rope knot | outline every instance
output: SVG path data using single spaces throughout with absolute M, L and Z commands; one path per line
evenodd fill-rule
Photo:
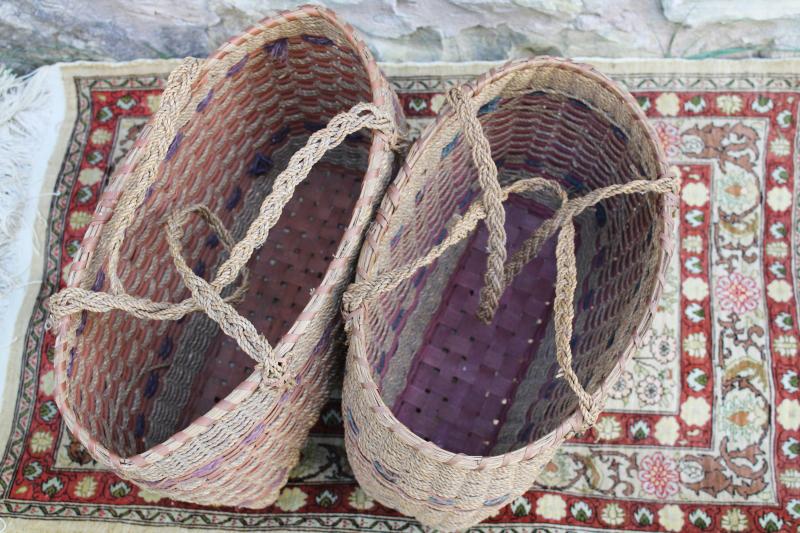
M 584 433 L 586 432 L 594 426 L 603 410 L 603 406 L 600 402 L 596 402 L 593 397 L 589 405 L 581 403 L 581 410 L 583 417 L 583 423 L 579 432 Z
M 341 311 L 344 328 L 346 334 L 350 334 L 353 326 L 353 318 L 357 311 L 362 305 L 365 299 L 363 286 L 352 284 L 345 292 L 342 296 L 341 307 Z
M 46 306 L 49 312 L 45 325 L 46 330 L 54 329 L 63 317 L 69 313 L 65 309 L 66 305 L 62 301 L 65 297 L 64 291 L 51 295 L 46 302 Z
M 468 99 L 462 87 L 460 86 L 454 86 L 446 91 L 445 95 L 447 99 L 453 108 L 463 105 L 469 107 L 471 106 L 471 100 Z
M 284 364 L 280 363 L 266 364 L 261 362 L 256 365 L 256 372 L 261 373 L 261 381 L 260 386 L 263 391 L 275 391 L 277 394 L 282 395 L 292 390 L 296 384 L 296 380 L 294 376 L 289 375 Z
M 342 297 L 341 311 L 344 316 L 346 321 L 349 316 L 352 315 L 354 309 L 357 308 L 358 304 L 355 297 L 352 292 L 345 292 Z

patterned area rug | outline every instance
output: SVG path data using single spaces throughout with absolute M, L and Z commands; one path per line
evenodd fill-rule
M 533 523 L 544 531 L 800 531 L 800 406 L 797 269 L 800 253 L 797 236 L 797 163 L 800 62 L 622 62 L 596 64 L 632 91 L 653 122 L 668 155 L 682 176 L 678 247 L 651 334 L 616 387 L 608 407 L 591 434 L 566 444 L 529 492 L 475 531 L 530 531 Z M 19 336 L 12 349 L 2 428 L 7 438 L 0 470 L 0 510 L 11 531 L 162 531 L 166 528 L 263 531 L 419 531 L 416 523 L 376 504 L 354 482 L 345 457 L 338 396 L 331 398 L 312 434 L 301 463 L 275 505 L 261 512 L 205 508 L 164 500 L 101 470 L 63 428 L 53 398 L 53 336 L 45 330 L 43 300 L 60 287 L 105 182 L 157 105 L 166 74 L 175 62 L 151 62 L 134 66 L 62 66 L 68 115 L 42 194 L 55 192 L 40 228 L 43 251 L 33 268 L 42 274 L 18 320 Z M 386 66 L 415 129 L 423 128 L 442 104 L 442 91 L 487 67 L 486 65 Z

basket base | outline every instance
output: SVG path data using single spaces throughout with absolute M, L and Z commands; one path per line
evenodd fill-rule
M 535 259 L 528 264 L 504 294 L 492 323 L 486 325 L 476 316 L 486 263 L 487 229 L 481 223 L 463 253 L 443 293 L 443 298 L 424 335 L 422 344 L 412 364 L 405 387 L 394 402 L 393 412 L 398 419 L 418 435 L 451 452 L 473 455 L 489 455 L 496 443 L 518 385 L 534 363 L 550 319 L 555 291 L 555 238 L 549 239 Z M 506 205 L 506 231 L 510 245 L 509 256 L 552 214 L 552 210 L 532 200 L 512 195 Z
M 250 274 L 248 294 L 245 300 L 235 306 L 242 315 L 248 318 L 269 341 L 274 346 L 290 328 L 311 297 L 311 289 L 319 285 L 340 242 L 342 231 L 348 224 L 361 189 L 361 176 L 340 166 L 321 162 L 299 186 L 265 244 L 258 250 L 247 264 Z M 251 357 L 241 350 L 233 339 L 220 331 L 210 345 L 204 367 L 194 382 L 191 399 L 185 404 L 190 407 L 182 416 L 183 427 L 209 411 L 215 404 L 225 397 L 253 371 L 255 363 Z

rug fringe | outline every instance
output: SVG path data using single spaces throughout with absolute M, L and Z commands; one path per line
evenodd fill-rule
M 40 69 L 29 76 L 18 77 L 0 65 L 0 315 L 3 315 L 5 299 L 14 288 L 20 284 L 20 272 L 14 272 L 15 242 L 21 231 L 26 210 L 35 209 L 36 195 L 29 189 L 35 154 L 39 153 L 39 142 L 44 129 L 50 121 L 50 113 L 46 101 L 52 96 L 45 80 L 45 69 Z

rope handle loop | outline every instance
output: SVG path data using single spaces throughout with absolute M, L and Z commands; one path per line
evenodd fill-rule
M 166 233 L 169 249 L 176 268 L 184 284 L 191 292 L 192 298 L 208 316 L 218 324 L 223 332 L 235 340 L 240 348 L 256 362 L 256 370 L 262 374 L 262 385 L 283 392 L 291 388 L 292 381 L 285 371 L 283 363 L 275 358 L 272 348 L 267 340 L 250 321 L 241 316 L 231 304 L 225 301 L 216 290 L 213 283 L 208 283 L 191 269 L 183 257 L 181 239 L 184 235 L 184 227 L 192 214 L 197 213 L 208 222 L 218 218 L 204 205 L 196 204 L 172 213 L 168 217 L 166 224 Z
M 297 187 L 308 175 L 312 167 L 330 150 L 342 143 L 348 135 L 367 127 L 384 134 L 394 150 L 403 140 L 403 135 L 391 112 L 370 103 L 360 103 L 332 118 L 325 127 L 313 133 L 305 145 L 290 158 L 286 168 L 276 178 L 270 193 L 262 202 L 259 212 L 240 241 L 234 244 L 218 217 L 205 206 L 193 205 L 174 212 L 167 217 L 166 234 L 171 255 L 177 270 L 192 296 L 179 303 L 157 302 L 127 295 L 117 275 L 119 253 L 126 229 L 130 224 L 149 187 L 156 179 L 158 166 L 166 154 L 168 143 L 177 135 L 178 125 L 186 122 L 175 118 L 185 112 L 190 88 L 198 74 L 200 60 L 185 60 L 170 76 L 151 134 L 162 141 L 151 143 L 155 148 L 140 159 L 130 186 L 126 188 L 125 201 L 118 205 L 112 220 L 117 219 L 110 235 L 108 270 L 111 291 L 107 293 L 68 288 L 49 298 L 51 324 L 70 314 L 82 311 L 105 312 L 115 309 L 125 311 L 138 318 L 158 320 L 175 320 L 192 311 L 203 311 L 219 325 L 255 361 L 262 376 L 262 388 L 284 391 L 294 386 L 295 377 L 288 374 L 288 364 L 284 357 L 278 357 L 269 343 L 250 321 L 240 315 L 231 304 L 239 299 L 246 291 L 247 270 L 245 265 L 256 249 L 263 245 Z M 229 254 L 218 270 L 215 279 L 209 283 L 191 271 L 182 255 L 181 237 L 185 234 L 183 228 L 192 213 L 198 214 L 213 227 L 225 244 Z M 244 281 L 229 297 L 221 297 L 222 290 L 242 275 Z
M 489 143 L 474 112 L 474 105 L 467 103 L 462 89 L 453 89 L 447 95 L 465 132 L 465 138 L 471 147 L 478 172 L 479 181 L 484 192 L 452 226 L 443 241 L 429 250 L 427 254 L 402 267 L 380 274 L 372 279 L 359 281 L 350 285 L 343 296 L 343 310 L 348 331 L 352 329 L 352 320 L 355 312 L 371 299 L 395 288 L 415 275 L 418 269 L 431 264 L 448 249 L 464 239 L 475 229 L 480 220 L 486 220 L 489 237 L 487 247 L 488 256 L 485 284 L 481 291 L 477 317 L 491 323 L 503 293 L 526 264 L 536 256 L 543 245 L 554 233 L 558 232 L 556 248 L 556 294 L 554 304 L 556 356 L 563 377 L 577 397 L 583 418 L 583 432 L 595 423 L 602 409 L 602 404 L 584 389 L 572 365 L 573 356 L 570 342 L 572 337 L 577 274 L 574 218 L 590 207 L 609 197 L 626 194 L 665 193 L 676 192 L 679 184 L 677 177 L 667 177 L 654 180 L 637 180 L 596 189 L 583 196 L 570 199 L 562 186 L 554 181 L 539 177 L 521 179 L 502 189 L 497 178 L 497 168 L 491 157 Z M 552 217 L 542 223 L 507 262 L 503 204 L 510 194 L 528 195 L 538 189 L 556 194 L 561 204 Z M 497 212 L 498 204 L 502 215 Z
M 473 161 L 478 170 L 478 180 L 483 191 L 483 202 L 486 213 L 485 223 L 488 231 L 487 248 L 487 266 L 484 276 L 484 285 L 480 292 L 481 305 L 477 313 L 479 319 L 488 324 L 493 320 L 493 311 L 497 306 L 502 293 L 502 274 L 507 255 L 506 246 L 507 237 L 504 226 L 505 222 L 505 210 L 503 204 L 504 199 L 499 181 L 497 168 L 492 158 L 490 145 L 480 123 L 477 119 L 475 106 L 460 87 L 454 87 L 446 93 L 447 99 L 453 109 L 463 129 L 465 139 L 471 148 Z
M 258 214 L 249 227 L 244 237 L 232 247 L 229 256 L 219 268 L 215 279 L 210 283 L 194 274 L 183 259 L 180 240 L 188 214 L 199 209 L 196 205 L 169 215 L 167 235 L 174 263 L 184 282 L 192 293 L 192 297 L 215 322 L 260 366 L 262 373 L 262 385 L 284 391 L 292 387 L 296 378 L 288 374 L 288 361 L 277 355 L 269 343 L 250 321 L 243 317 L 229 304 L 223 301 L 214 287 L 225 286 L 236 278 L 256 249 L 262 246 L 268 237 L 270 229 L 277 223 L 285 206 L 291 199 L 297 186 L 307 177 L 312 167 L 330 150 L 342 143 L 348 135 L 365 128 L 378 130 L 391 139 L 397 138 L 397 129 L 392 116 L 373 104 L 359 102 L 350 111 L 334 116 L 326 127 L 312 134 L 304 147 L 300 149 L 291 157 L 286 169 L 277 176 L 270 194 L 263 200 Z
M 428 253 L 397 269 L 385 272 L 372 279 L 367 279 L 352 283 L 344 294 L 342 307 L 346 316 L 350 316 L 367 302 L 381 294 L 392 290 L 415 275 L 420 268 L 430 265 L 450 248 L 463 240 L 477 227 L 478 222 L 487 218 L 487 211 L 484 198 L 480 197 L 473 202 L 462 216 L 458 217 L 441 242 L 430 249 Z M 501 189 L 501 201 L 503 202 L 512 194 L 528 194 L 538 190 L 547 190 L 557 196 L 563 201 L 567 200 L 566 193 L 557 182 L 538 177 L 519 180 Z
M 53 327 L 63 317 L 84 311 L 99 313 L 121 310 L 137 318 L 161 321 L 166 320 L 178 320 L 190 313 L 205 309 L 192 298 L 188 298 L 178 303 L 151 300 L 130 295 L 126 293 L 118 294 L 84 289 L 77 287 L 68 287 L 51 296 L 48 301 L 50 313 L 48 320 L 49 327 Z M 230 252 L 234 243 L 230 234 L 216 215 L 204 208 L 199 210 L 199 214 L 207 221 L 217 235 L 225 250 Z M 249 282 L 249 271 L 245 268 L 241 272 L 241 280 L 232 293 L 223 299 L 226 303 L 234 303 L 240 301 L 246 293 Z M 219 294 L 223 288 L 214 286 L 215 291 Z

